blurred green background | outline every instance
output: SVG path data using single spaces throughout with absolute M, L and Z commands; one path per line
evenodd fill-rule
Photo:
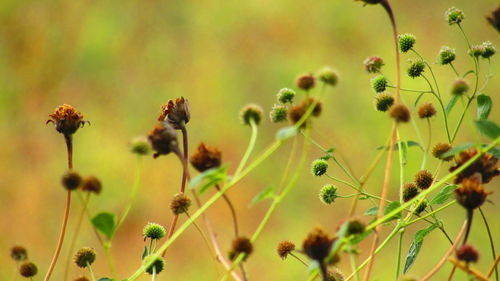
M 313 72 L 325 65 L 333 66 L 341 74 L 338 86 L 327 91 L 322 118 L 315 120 L 312 136 L 326 147 L 336 147 L 339 156 L 360 177 L 378 151 L 374 149 L 385 142 L 391 126 L 387 115 L 374 111 L 372 91 L 362 63 L 367 56 L 380 55 L 386 60 L 384 71 L 394 81 L 394 57 L 389 20 L 381 7 L 365 7 L 354 1 L 257 0 L 249 1 L 122 1 L 2 0 L 0 4 L 0 280 L 10 280 L 15 267 L 8 254 L 13 243 L 28 246 L 30 258 L 39 265 L 40 272 L 35 280 L 41 280 L 47 268 L 57 239 L 66 195 L 59 183 L 66 164 L 63 137 L 44 123 L 56 106 L 67 102 L 81 111 L 93 125 L 79 130 L 74 139 L 76 169 L 85 175 L 94 174 L 103 181 L 104 192 L 90 201 L 92 213 L 103 211 L 121 212 L 129 195 L 135 167 L 135 157 L 128 150 L 128 143 L 134 136 L 146 134 L 155 123 L 161 105 L 168 100 L 182 95 L 189 99 L 193 117 L 188 125 L 191 152 L 201 140 L 223 151 L 224 161 L 236 166 L 247 144 L 251 129 L 240 124 L 237 114 L 243 105 L 254 101 L 269 111 L 275 102 L 275 95 L 281 87 L 294 87 L 294 79 L 300 73 Z M 275 252 L 275 245 L 284 238 L 299 244 L 313 226 L 322 225 L 332 233 L 348 212 L 351 201 L 344 198 L 327 207 L 318 200 L 318 191 L 327 179 L 314 177 L 305 169 L 298 185 L 280 206 L 255 246 L 255 251 L 246 264 L 250 280 L 306 280 L 306 267 L 292 259 L 282 261 Z M 442 44 L 455 47 L 457 51 L 456 67 L 462 73 L 472 68 L 463 38 L 455 26 L 449 27 L 442 16 L 448 7 L 457 6 L 466 12 L 465 29 L 474 44 L 489 40 L 499 46 L 498 33 L 486 23 L 485 16 L 498 6 L 498 0 L 392 1 L 400 33 L 412 32 L 417 38 L 416 48 L 433 63 Z M 151 221 L 168 225 L 172 216 L 167 206 L 179 187 L 181 171 L 177 159 L 172 155 L 154 160 L 150 156 L 145 159 L 140 195 L 128 219 L 115 237 L 113 251 L 120 277 L 127 277 L 139 266 L 143 247 L 142 226 Z M 223 270 L 214 261 L 196 230 L 192 227 L 169 250 L 166 270 L 157 280 L 217 280 Z M 251 235 L 269 205 L 269 200 L 248 209 L 252 197 L 266 186 L 277 186 L 290 148 L 288 144 L 228 193 L 236 204 L 243 235 Z M 436 231 L 429 236 L 411 273 L 417 276 L 426 272 L 438 261 L 448 246 L 442 234 Z M 232 237 L 231 217 L 222 201 L 209 210 L 224 249 L 228 250 Z M 378 256 L 373 277 L 379 280 L 393 280 L 395 263 L 395 241 Z M 94 269 L 98 276 L 109 275 L 103 254 L 89 225 L 85 221 L 77 246 L 94 246 L 99 253 Z M 477 267 L 481 270 L 489 269 L 491 258 L 483 225 L 478 218 L 473 226 L 471 240 L 483 254 Z M 466 214 L 460 207 L 454 205 L 442 214 L 446 229 L 455 236 Z M 256 152 L 262 151 L 273 139 L 279 125 L 271 124 L 266 118 L 261 126 Z M 434 69 L 445 97 L 455 76 L 450 68 L 436 65 Z M 404 180 L 410 181 L 420 166 L 421 152 L 411 147 Z M 484 208 L 489 216 L 494 236 L 499 237 L 498 207 L 488 203 Z M 365 188 L 378 195 L 382 182 L 383 162 Z M 440 115 L 432 120 L 433 142 L 446 140 Z M 456 143 L 477 140 L 467 119 Z M 485 90 L 498 104 L 500 87 L 495 77 Z M 423 80 L 403 77 L 403 87 L 425 89 Z M 53 280 L 61 280 L 67 251 L 64 247 Z M 70 236 L 81 205 L 75 197 L 68 232 Z M 398 169 L 396 165 L 389 197 L 397 200 Z M 402 251 L 407 252 L 414 231 L 423 225 L 410 226 Z M 402 139 L 416 140 L 411 125 L 401 128 Z M 349 274 L 348 256 L 343 255 L 339 268 Z M 447 264 L 434 280 L 446 279 L 451 267 Z M 362 259 L 366 257 L 370 242 L 361 243 Z M 496 55 L 493 59 L 492 73 L 500 73 Z M 364 200 L 359 207 L 359 216 L 370 206 Z M 310 161 L 323 154 L 312 147 Z M 495 108 L 489 118 L 498 122 L 500 114 Z M 404 98 L 412 104 L 416 94 L 404 93 Z M 340 177 L 345 176 L 335 166 L 329 172 Z M 340 194 L 352 194 L 346 186 L 340 186 Z M 84 272 L 72 266 L 72 278 Z M 452 128 L 458 119 L 456 109 L 451 118 Z M 402 55 L 403 72 L 406 60 L 413 55 Z M 429 169 L 434 170 L 437 163 L 432 159 Z M 498 192 L 490 197 L 493 202 L 498 201 Z M 422 130 L 426 123 L 416 120 Z M 489 184 L 489 188 L 499 184 L 497 180 Z

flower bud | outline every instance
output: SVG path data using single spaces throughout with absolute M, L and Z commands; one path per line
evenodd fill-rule
M 273 123 L 276 123 L 281 122 L 287 120 L 287 116 L 288 110 L 286 106 L 282 105 L 275 104 L 270 112 L 270 118 Z
M 398 36 L 398 42 L 400 50 L 403 53 L 405 53 L 412 49 L 416 41 L 416 37 L 412 34 L 402 34 Z
M 468 51 L 468 54 L 471 56 L 478 58 L 479 56 L 483 56 L 485 49 L 483 45 L 472 45 Z
M 416 185 L 412 183 L 407 183 L 403 185 L 403 193 L 402 197 L 404 202 L 407 202 L 416 197 L 419 193 L 419 191 Z
M 278 92 L 277 96 L 278 102 L 282 104 L 292 103 L 296 94 L 294 90 L 287 88 L 283 88 Z
M 382 75 L 378 75 L 380 76 L 374 77 L 371 81 L 372 87 L 375 92 L 378 93 L 385 91 L 388 83 L 386 78 Z
M 352 219 L 347 222 L 348 225 L 347 226 L 346 235 L 348 236 L 353 235 L 357 235 L 361 234 L 365 231 L 366 225 L 361 221 L 357 219 Z
M 490 41 L 487 41 L 482 43 L 483 48 L 483 52 L 481 55 L 483 58 L 488 59 L 496 53 L 496 49 Z
M 396 104 L 391 107 L 389 113 L 392 118 L 396 120 L 396 122 L 406 123 L 410 120 L 411 116 L 408 107 L 402 104 Z
M 319 197 L 321 201 L 325 204 L 332 204 L 338 196 L 337 195 L 337 187 L 331 184 L 326 184 L 328 185 L 323 186 L 320 192 Z
M 15 246 L 11 248 L 11 258 L 16 261 L 23 261 L 27 259 L 27 257 L 28 257 L 26 248 L 25 248 L 21 246 Z
M 414 208 L 413 214 L 418 215 L 420 215 L 428 206 L 428 201 L 429 200 L 425 199 L 421 201 L 415 209 Z
M 286 259 L 286 258 L 288 255 L 289 254 L 295 250 L 295 244 L 289 241 L 283 241 L 279 243 L 277 249 L 278 254 L 282 259 Z
M 365 67 L 365 70 L 369 73 L 379 73 L 384 63 L 382 58 L 377 56 L 373 56 L 366 58 L 363 63 Z
M 432 153 L 434 157 L 445 161 L 449 161 L 454 158 L 451 156 L 443 158 L 442 155 L 449 151 L 453 147 L 447 143 L 437 143 L 433 148 Z
M 311 169 L 312 174 L 315 176 L 320 176 L 324 175 L 327 171 L 328 167 L 329 166 L 327 161 L 322 159 L 318 159 L 314 161 L 313 161 Z
M 331 86 L 335 86 L 338 82 L 338 75 L 335 70 L 334 70 L 330 67 L 324 67 L 318 72 L 317 77 L 318 75 L 319 80 L 326 84 Z
M 449 47 L 445 46 L 443 46 L 440 51 L 439 53 L 438 60 L 441 65 L 444 65 L 449 64 L 454 61 L 456 57 L 455 52 L 455 50 Z
M 409 77 L 414 78 L 421 76 L 422 72 L 424 72 L 425 67 L 425 63 L 421 60 L 410 60 L 409 66 L 407 70 L 407 73 Z
M 150 239 L 154 240 L 158 240 L 162 238 L 166 235 L 166 231 L 164 227 L 162 225 L 155 223 L 149 223 L 144 227 L 143 232 L 144 239 L 150 238 Z
M 376 95 L 375 100 L 375 105 L 377 110 L 382 112 L 386 112 L 394 103 L 394 99 L 393 96 L 387 93 L 380 93 Z
M 458 9 L 454 7 L 450 7 L 445 13 L 445 17 L 449 25 L 458 24 L 460 24 L 463 20 L 465 17 L 463 11 Z
M 311 89 L 315 86 L 315 79 L 313 75 L 311 74 L 306 74 L 299 76 L 296 81 L 296 83 L 297 87 L 303 90 L 307 91 Z
M 316 228 L 311 232 L 310 232 L 304 241 L 302 247 L 305 254 L 311 259 L 319 262 L 323 262 L 330 252 L 331 247 L 334 241 L 332 237 L 321 228 Z
M 248 238 L 239 236 L 241 237 L 236 237 L 232 242 L 232 247 L 230 252 L 232 257 L 234 257 L 230 260 L 234 260 L 238 255 L 243 253 L 247 255 L 245 256 L 248 257 L 253 251 L 253 246 L 251 242 Z
M 84 116 L 72 106 L 67 104 L 64 104 L 55 109 L 54 113 L 53 113 L 48 116 L 52 119 L 46 120 L 46 124 L 50 123 L 54 123 L 55 129 L 60 133 L 69 136 L 75 133 L 79 128 L 84 126 L 85 123 L 89 123 L 89 121 L 83 120 Z
M 96 254 L 94 250 L 94 249 L 88 247 L 84 247 L 77 252 L 74 257 L 74 261 L 77 266 L 83 268 L 85 268 L 89 266 L 94 262 L 96 258 Z
M 418 110 L 419 117 L 422 119 L 429 118 L 433 117 L 436 113 L 436 108 L 432 105 L 433 104 L 428 102 L 421 105 Z
M 250 125 L 251 123 L 251 119 L 257 126 L 260 122 L 263 114 L 263 111 L 261 107 L 257 105 L 253 104 L 249 104 L 242 108 L 240 112 L 240 118 L 243 124 L 246 125 Z
M 101 182 L 97 177 L 93 176 L 87 176 L 83 181 L 81 186 L 81 190 L 85 192 L 92 192 L 96 194 L 99 194 L 102 190 L 102 186 Z

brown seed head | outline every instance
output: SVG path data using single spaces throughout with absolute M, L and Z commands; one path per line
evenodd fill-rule
M 472 210 L 477 208 L 481 206 L 485 201 L 487 197 L 492 192 L 487 192 L 483 187 L 481 183 L 480 174 L 476 174 L 476 175 L 472 177 L 464 178 L 459 188 L 455 189 L 455 196 L 458 203 L 468 210 Z
M 316 117 L 320 116 L 320 115 L 322 111 L 322 103 L 318 100 L 313 98 L 309 98 L 304 101 L 303 101 L 302 105 L 304 109 L 304 112 L 308 110 L 308 108 L 314 104 L 315 102 L 314 110 L 313 108 L 312 115 Z
M 414 183 L 407 183 L 403 185 L 403 200 L 404 202 L 408 202 L 419 194 L 419 191 L 417 187 Z
M 174 215 L 178 215 L 187 212 L 191 204 L 191 199 L 188 197 L 183 193 L 177 193 L 173 198 L 170 204 L 170 208 Z
M 432 185 L 433 181 L 433 177 L 431 173 L 425 170 L 420 170 L 415 176 L 415 183 L 420 189 L 424 189 L 424 190 L 428 188 Z
M 401 122 L 405 123 L 409 121 L 411 117 L 410 114 L 408 107 L 402 104 L 396 104 L 391 107 L 389 112 L 391 117 L 397 121 L 395 122 Z
M 477 173 L 481 174 L 482 183 L 486 183 L 490 182 L 492 178 L 500 174 L 499 167 L 498 158 L 489 153 L 485 153 L 469 166 L 460 172 L 455 178 L 454 183 L 461 183 L 464 179 L 472 176 Z M 452 172 L 460 167 L 467 162 L 478 153 L 477 149 L 469 149 L 459 153 L 455 158 L 456 165 L 451 167 L 448 171 Z
M 11 248 L 11 258 L 16 261 L 23 261 L 27 259 L 27 257 L 28 257 L 26 248 L 25 248 L 21 246 L 15 246 Z
M 190 118 L 190 109 L 188 100 L 181 97 L 174 100 L 169 100 L 166 104 L 162 106 L 160 115 L 157 121 L 165 121 L 171 124 L 177 130 L 181 129 L 189 122 Z
M 450 156 L 443 158 L 442 155 L 452 149 L 451 145 L 447 143 L 437 143 L 433 148 L 432 153 L 434 157 L 440 159 L 444 161 L 449 161 L 454 158 L 452 157 L 454 156 Z
M 306 111 L 302 105 L 295 105 L 291 107 L 290 108 L 288 111 L 288 118 L 292 124 L 296 124 L 302 117 L 305 113 L 305 111 Z M 304 121 L 303 125 L 303 127 L 305 123 Z
M 418 110 L 419 117 L 423 119 L 428 118 L 430 118 L 435 115 L 437 111 L 436 110 L 434 106 L 430 103 L 429 102 L 421 105 Z
M 476 263 L 479 259 L 479 253 L 473 246 L 466 244 L 462 246 L 456 251 L 456 256 L 458 260 L 463 261 L 467 263 Z
M 289 241 L 283 241 L 279 243 L 277 249 L 278 254 L 282 259 L 286 259 L 287 255 L 293 251 L 295 250 L 295 244 Z
M 74 257 L 74 261 L 77 266 L 83 268 L 84 268 L 90 265 L 94 262 L 96 258 L 96 254 L 93 248 L 85 247 L 77 251 L 77 252 Z
M 163 122 L 157 124 L 149 134 L 148 138 L 151 144 L 152 148 L 156 151 L 153 157 L 156 158 L 161 155 L 166 155 L 172 152 L 178 153 L 178 148 L 177 133 L 174 128 L 168 123 Z
M 332 237 L 321 228 L 317 227 L 311 231 L 303 242 L 302 248 L 308 257 L 319 262 L 323 262 L 323 260 L 327 257 L 329 253 L 334 240 Z
M 19 272 L 23 277 L 30 278 L 36 275 L 38 271 L 38 269 L 36 265 L 34 263 L 30 262 L 24 262 L 19 268 Z
M 82 183 L 81 188 L 82 191 L 91 192 L 98 194 L 100 193 L 102 189 L 102 185 L 100 180 L 97 177 L 93 176 L 89 176 L 85 178 L 84 179 Z
M 62 184 L 66 190 L 70 190 L 69 191 L 77 189 L 80 185 L 82 181 L 82 179 L 80 175 L 76 172 L 71 170 L 65 173 L 62 178 Z
M 80 276 L 82 277 L 79 277 L 73 280 L 76 281 L 88 281 L 90 280 L 86 277 L 84 276 Z
M 296 81 L 296 83 L 297 87 L 303 90 L 307 91 L 311 89 L 315 86 L 315 77 L 311 74 L 305 74 L 300 76 L 299 76 Z
M 67 104 L 63 104 L 55 109 L 54 113 L 48 115 L 52 119 L 46 120 L 46 124 L 50 123 L 54 123 L 55 127 L 58 132 L 68 136 L 74 134 L 79 128 L 84 126 L 85 122 L 90 124 L 87 120 L 83 120 L 84 116 L 72 106 Z
M 199 144 L 196 152 L 191 156 L 190 161 L 194 168 L 200 172 L 203 172 L 210 169 L 220 167 L 221 163 L 221 152 L 217 149 L 212 147 L 206 146 L 203 142 Z
M 358 219 L 351 219 L 346 223 L 348 223 L 347 228 L 346 234 L 347 236 L 354 235 L 362 234 L 365 230 L 366 226 L 365 223 Z
M 233 259 L 237 257 L 238 255 L 242 253 L 246 254 L 246 258 L 247 257 L 253 252 L 253 246 L 251 242 L 248 238 L 244 237 L 236 237 L 232 242 L 232 247 L 230 252 L 230 256 L 233 256 Z

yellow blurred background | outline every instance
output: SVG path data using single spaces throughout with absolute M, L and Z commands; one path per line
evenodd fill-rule
M 15 266 L 8 253 L 14 243 L 27 246 L 31 258 L 41 270 L 35 280 L 42 280 L 56 244 L 65 198 L 60 179 L 66 167 L 66 153 L 62 136 L 44 122 L 57 105 L 69 103 L 81 111 L 92 124 L 78 131 L 74 138 L 75 167 L 81 174 L 98 176 L 103 182 L 103 193 L 90 202 L 91 212 L 110 211 L 118 214 L 124 209 L 132 184 L 136 162 L 128 147 L 129 139 L 146 134 L 155 123 L 161 105 L 169 99 L 184 96 L 191 102 L 192 118 L 188 125 L 191 152 L 201 140 L 223 151 L 224 162 L 230 163 L 233 172 L 247 145 L 251 129 L 241 125 L 238 116 L 240 108 L 250 102 L 260 104 L 268 112 L 276 100 L 275 94 L 281 87 L 294 87 L 294 79 L 299 73 L 314 72 L 326 65 L 336 68 L 341 76 L 338 86 L 327 91 L 322 118 L 314 121 L 313 138 L 326 147 L 336 147 L 338 155 L 360 177 L 388 136 L 390 125 L 387 115 L 374 111 L 372 91 L 362 63 L 367 56 L 378 55 L 385 59 L 384 72 L 394 81 L 394 59 L 390 25 L 383 8 L 352 1 L 259 0 L 247 1 L 124 1 L 2 0 L 0 7 L 0 280 L 11 280 Z M 307 269 L 294 259 L 281 260 L 274 251 L 278 242 L 287 239 L 299 244 L 313 226 L 322 225 L 332 233 L 347 214 L 352 200 L 340 199 L 328 207 L 318 200 L 318 191 L 328 180 L 311 176 L 307 167 L 297 186 L 278 208 L 246 264 L 250 280 L 306 280 Z M 464 10 L 466 17 L 463 25 L 472 42 L 478 44 L 488 39 L 499 46 L 498 34 L 484 19 L 497 6 L 498 0 L 421 1 L 392 1 L 400 33 L 414 33 L 417 38 L 416 48 L 433 63 L 442 44 L 456 47 L 457 53 L 456 68 L 462 73 L 472 68 L 463 38 L 455 26 L 448 26 L 443 15 L 448 6 L 456 6 Z M 181 170 L 174 155 L 153 160 L 149 155 L 145 160 L 140 193 L 128 219 L 116 235 L 112 249 L 121 279 L 127 277 L 140 265 L 143 246 L 142 227 L 150 221 L 169 226 L 171 215 L 167 205 L 179 187 Z M 196 230 L 190 227 L 168 252 L 166 269 L 156 280 L 217 280 L 223 271 L 215 262 Z M 288 144 L 228 193 L 236 205 L 243 234 L 250 236 L 268 208 L 270 200 L 248 209 L 252 197 L 267 186 L 277 186 L 290 149 Z M 418 276 L 428 271 L 448 248 L 448 243 L 440 232 L 436 231 L 429 235 L 411 273 Z M 224 248 L 228 251 L 232 237 L 231 217 L 222 200 L 208 211 Z M 396 240 L 378 255 L 373 280 L 394 280 Z M 94 246 L 99 254 L 93 270 L 101 277 L 110 275 L 102 252 L 89 225 L 85 221 L 77 246 Z M 474 223 L 470 240 L 481 250 L 482 258 L 477 267 L 482 270 L 489 268 L 491 258 L 483 224 L 478 218 Z M 454 205 L 441 215 L 446 228 L 453 237 L 460 227 L 466 212 Z M 270 143 L 281 126 L 268 122 L 267 113 L 260 129 L 255 156 Z M 445 96 L 455 76 L 450 68 L 435 64 L 434 69 Z M 421 151 L 411 147 L 404 180 L 410 181 L 420 165 Z M 494 237 L 499 237 L 498 205 L 488 204 L 484 208 L 489 217 Z M 379 194 L 383 175 L 383 163 L 365 188 Z M 434 142 L 446 140 L 440 115 L 432 121 Z M 466 120 L 456 143 L 475 141 L 470 122 Z M 495 76 L 484 92 L 498 104 L 500 87 Z M 81 205 L 75 196 L 66 243 L 71 235 Z M 394 170 L 389 198 L 398 200 L 398 166 Z M 426 88 L 423 79 L 412 80 L 403 75 L 404 88 Z M 64 246 L 53 280 L 61 280 L 67 251 Z M 411 226 L 403 243 L 403 252 L 407 253 L 413 232 L 426 225 Z M 409 124 L 400 130 L 403 140 L 417 140 Z M 451 266 L 447 264 L 434 280 L 442 280 L 448 276 Z M 344 254 L 339 268 L 350 273 L 348 256 Z M 368 241 L 361 244 L 361 261 L 366 257 L 369 245 Z M 500 70 L 496 55 L 492 60 L 492 72 L 498 74 Z M 404 92 L 404 97 L 411 105 L 417 95 Z M 361 215 L 370 205 L 363 200 L 357 212 Z M 323 155 L 312 147 L 310 161 Z M 330 174 L 345 177 L 337 167 L 331 167 Z M 490 118 L 498 123 L 500 114 L 495 108 Z M 341 194 L 352 194 L 346 186 L 339 186 Z M 72 266 L 72 278 L 84 273 Z M 458 109 L 451 116 L 452 128 L 456 122 Z M 404 75 L 405 61 L 413 55 L 402 55 Z M 490 189 L 499 184 L 497 179 L 488 185 Z M 437 162 L 432 159 L 429 168 L 435 169 Z M 498 200 L 498 192 L 489 198 L 494 202 Z M 416 120 L 423 129 L 426 123 Z

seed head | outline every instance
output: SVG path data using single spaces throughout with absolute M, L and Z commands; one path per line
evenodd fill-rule
M 177 193 L 173 198 L 170 204 L 170 208 L 172 212 L 176 215 L 182 214 L 187 212 L 191 204 L 191 199 L 188 197 L 183 193 Z
M 222 160 L 222 156 L 221 152 L 216 148 L 211 147 L 207 146 L 202 142 L 198 146 L 197 151 L 191 156 L 190 161 L 192 165 L 197 171 L 202 172 L 215 168 L 220 167 Z
M 27 259 L 27 257 L 28 257 L 26 248 L 25 248 L 21 246 L 15 246 L 11 248 L 11 258 L 16 261 L 23 261 Z
M 236 237 L 232 242 L 232 247 L 230 252 L 230 256 L 231 260 L 234 260 L 238 255 L 242 253 L 246 254 L 246 258 L 247 257 L 253 252 L 253 246 L 251 242 L 248 238 L 240 236 L 241 237 Z
M 369 73 L 379 73 L 381 69 L 384 64 L 384 62 L 382 58 L 377 56 L 373 56 L 366 58 L 363 63 L 365 67 L 365 70 Z
M 276 123 L 284 121 L 287 119 L 287 114 L 288 110 L 286 106 L 284 105 L 279 104 L 275 104 L 270 112 L 270 118 L 273 123 Z
M 65 189 L 70 191 L 73 190 L 77 189 L 80 185 L 82 181 L 82 179 L 80 175 L 76 172 L 71 170 L 65 173 L 62 178 L 62 184 Z
M 306 110 L 301 103 L 300 105 L 295 105 L 289 108 L 288 113 L 288 118 L 292 124 L 296 124 L 302 117 L 305 114 Z M 304 126 L 305 126 L 305 122 L 301 125 Z
M 394 99 L 393 96 L 387 93 L 380 93 L 376 95 L 375 100 L 375 105 L 377 110 L 382 112 L 386 112 L 394 103 Z
M 50 119 L 46 121 L 46 124 L 50 123 L 54 123 L 55 129 L 60 133 L 69 136 L 75 133 L 79 128 L 84 126 L 85 123 L 89 123 L 89 121 L 83 120 L 84 116 L 72 106 L 67 104 L 63 104 L 55 109 L 54 113 L 49 114 Z
M 130 144 L 130 151 L 135 154 L 140 155 L 146 155 L 150 153 L 151 148 L 146 137 L 142 136 L 138 136 L 133 139 Z
M 366 226 L 363 222 L 357 219 L 352 219 L 347 222 L 347 229 L 346 234 L 347 236 L 354 235 L 362 234 L 365 230 Z
M 476 263 L 479 259 L 479 253 L 473 246 L 466 244 L 462 246 L 456 251 L 456 256 L 458 260 L 463 261 L 467 263 Z
M 468 51 L 468 53 L 469 55 L 477 58 L 484 55 L 485 49 L 483 45 L 473 45 Z
M 420 170 L 415 176 L 415 183 L 419 188 L 424 190 L 428 188 L 432 185 L 433 181 L 433 177 L 431 173 L 425 170 Z
M 455 52 L 455 50 L 447 46 L 443 46 L 440 50 L 438 58 L 438 60 L 441 65 L 444 65 L 449 64 L 454 61 L 456 57 Z
M 473 210 L 481 206 L 485 201 L 490 192 L 488 192 L 483 188 L 479 174 L 477 176 L 466 178 L 462 181 L 461 186 L 454 191 L 457 202 L 461 205 L 468 210 Z
M 153 275 L 153 273 L 158 274 L 163 271 L 163 270 L 165 267 L 165 261 L 161 258 L 157 258 L 146 270 L 147 273 L 151 275 Z
M 415 78 L 420 77 L 425 68 L 425 64 L 422 60 L 418 59 L 419 60 L 411 60 L 409 61 L 409 65 L 407 71 L 408 76 L 412 78 Z
M 143 232 L 144 239 L 145 239 L 149 238 L 153 240 L 158 240 L 162 238 L 166 235 L 166 231 L 164 227 L 161 225 L 156 223 L 152 223 L 150 222 L 144 227 Z
M 392 118 L 396 120 L 396 122 L 402 123 L 406 123 L 410 120 L 411 116 L 408 107 L 402 104 L 396 104 L 391 107 L 389 113 Z
M 311 74 L 302 74 L 304 75 L 300 75 L 296 80 L 296 83 L 297 87 L 303 90 L 307 91 L 311 89 L 315 86 L 315 77 Z
M 288 88 L 283 88 L 278 92 L 277 97 L 277 99 L 279 103 L 283 104 L 292 103 L 296 94 L 297 93 L 293 90 Z
M 403 53 L 405 53 L 412 49 L 416 41 L 416 37 L 412 34 L 402 34 L 398 36 L 398 40 L 400 51 Z
M 327 171 L 328 167 L 328 162 L 325 160 L 322 159 L 318 159 L 313 161 L 311 171 L 314 176 L 320 176 L 324 175 Z
M 459 96 L 465 94 L 469 89 L 469 85 L 467 81 L 462 79 L 458 79 L 453 82 L 451 90 L 451 94 Z
M 326 84 L 331 86 L 335 86 L 338 82 L 338 75 L 335 70 L 330 67 L 325 67 L 320 70 L 319 70 L 317 75 L 320 81 L 321 81 Z
M 302 102 L 302 107 L 303 105 L 304 110 L 309 110 L 307 109 L 315 103 L 312 113 L 313 116 L 318 117 L 321 115 L 322 109 L 322 104 L 319 100 L 312 98 L 308 98 Z
M 486 16 L 487 21 L 499 32 L 500 32 L 500 6 L 496 8 L 490 15 Z
M 453 148 L 451 146 L 451 145 L 447 143 L 437 143 L 433 148 L 432 153 L 435 158 L 446 161 L 451 161 L 449 160 L 453 159 L 453 156 L 449 156 L 444 158 L 441 156 Z
M 456 184 L 461 183 L 463 179 L 474 176 L 477 173 L 481 175 L 482 183 L 486 183 L 490 182 L 493 177 L 500 175 L 499 164 L 498 158 L 493 155 L 485 152 L 482 156 L 469 166 L 460 172 L 456 177 L 454 181 Z M 452 172 L 457 169 L 478 153 L 477 149 L 470 149 L 459 153 L 457 157 L 455 157 L 456 165 L 451 167 L 449 170 Z
M 304 252 L 310 259 L 315 260 L 319 262 L 323 262 L 323 260 L 327 257 L 329 253 L 334 240 L 332 237 L 321 228 L 317 227 L 311 231 L 303 242 L 302 248 Z
M 169 123 L 165 122 L 161 122 L 156 125 L 148 135 L 148 139 L 154 151 L 153 157 L 156 158 L 161 155 L 166 155 L 172 152 L 179 152 L 177 137 L 177 133 L 175 129 Z
M 174 129 L 181 129 L 189 122 L 190 118 L 190 109 L 188 100 L 183 97 L 181 97 L 174 100 L 168 100 L 167 104 L 162 106 L 160 115 L 158 121 L 162 122 L 165 121 L 172 125 Z
M 251 120 L 257 125 L 259 124 L 262 118 L 263 112 L 262 108 L 260 106 L 253 104 L 249 104 L 242 108 L 240 112 L 240 118 L 243 124 L 246 125 L 250 125 L 251 123 L 250 119 Z
M 38 271 L 38 269 L 36 265 L 34 263 L 30 262 L 24 262 L 19 268 L 20 275 L 27 278 L 30 278 L 36 275 Z
M 463 21 L 465 17 L 463 11 L 458 9 L 454 7 L 450 7 L 445 13 L 445 18 L 449 24 L 450 25 L 456 24 L 460 24 Z
M 403 201 L 406 202 L 407 202 L 416 197 L 419 193 L 419 191 L 416 185 L 412 183 L 407 183 L 403 185 Z
M 382 75 L 380 75 L 375 77 L 371 80 L 372 88 L 376 93 L 379 93 L 385 91 L 388 83 L 386 78 Z
M 483 58 L 488 59 L 496 53 L 496 49 L 494 45 L 489 41 L 487 41 L 482 43 L 483 48 L 483 52 L 481 55 Z
M 88 281 L 90 280 L 86 277 L 84 276 L 80 276 L 82 277 L 79 277 L 73 280 L 76 281 Z
M 421 201 L 418 206 L 414 208 L 413 214 L 418 215 L 419 215 L 428 207 L 428 203 L 427 199 L 425 199 Z
M 75 254 L 74 259 L 75 264 L 79 267 L 84 268 L 91 265 L 95 260 L 96 258 L 96 254 L 93 248 L 85 247 L 83 248 L 82 248 Z
M 289 241 L 283 241 L 278 244 L 277 251 L 278 254 L 282 259 L 286 259 L 289 253 L 290 253 L 295 250 L 295 244 Z
M 337 187 L 331 184 L 326 184 L 328 185 L 324 185 L 321 190 L 319 196 L 320 200 L 325 204 L 332 204 L 338 196 L 337 195 Z
M 102 185 L 100 180 L 97 177 L 93 176 L 89 176 L 85 178 L 84 179 L 81 186 L 81 190 L 83 191 L 92 192 L 96 194 L 98 194 L 100 193 L 102 189 Z
M 419 117 L 422 119 L 429 118 L 433 117 L 436 113 L 437 112 L 434 106 L 429 102 L 428 102 L 421 105 L 418 110 Z

